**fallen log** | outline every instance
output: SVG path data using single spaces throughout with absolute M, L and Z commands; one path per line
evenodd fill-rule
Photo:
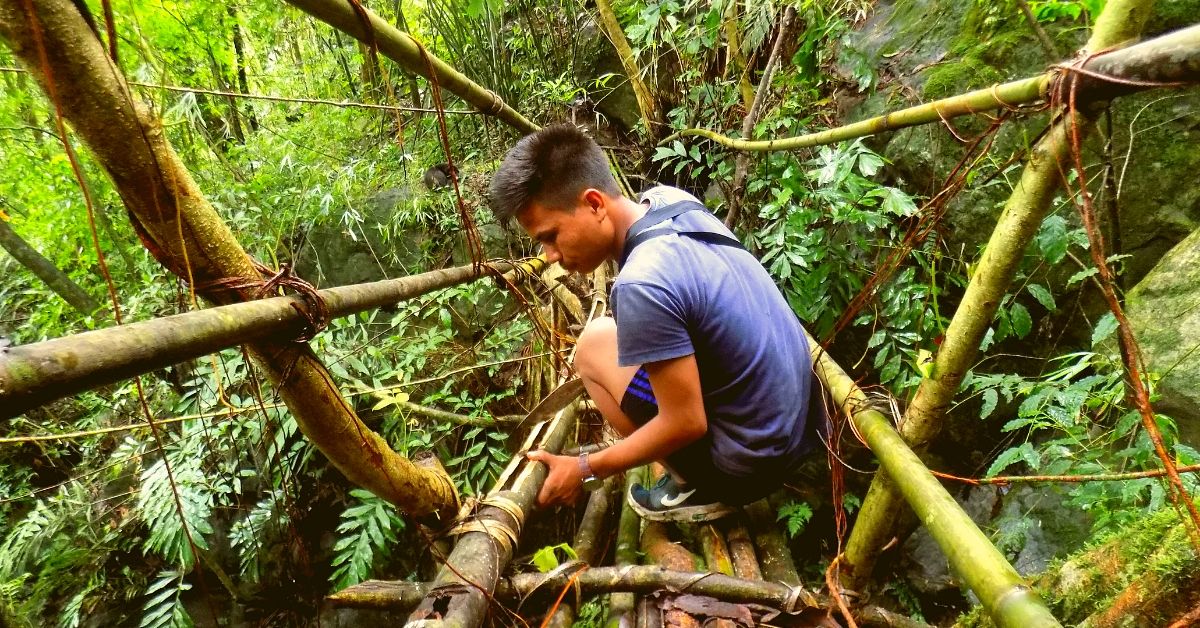
M 716 598 L 726 602 L 758 605 L 781 611 L 798 611 L 808 608 L 827 610 L 837 608 L 831 598 L 777 582 L 755 581 L 718 574 L 673 570 L 654 565 L 617 567 L 591 567 L 578 573 L 568 570 L 551 574 L 530 573 L 501 578 L 493 592 L 495 600 L 508 604 L 521 600 L 526 604 L 544 604 L 553 601 L 573 576 L 582 597 L 621 592 L 648 594 L 661 590 L 684 591 L 691 594 Z M 372 580 L 348 588 L 325 598 L 336 607 L 380 610 L 403 611 L 413 607 L 435 587 L 432 583 Z M 924 624 L 878 607 L 865 606 L 855 609 L 855 617 L 867 626 L 926 627 Z

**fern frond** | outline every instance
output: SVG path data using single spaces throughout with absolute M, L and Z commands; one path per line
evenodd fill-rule
M 267 497 L 257 503 L 255 507 L 243 518 L 232 525 L 229 535 L 231 547 L 237 552 L 242 575 L 251 582 L 258 582 L 261 576 L 260 569 L 260 553 L 267 544 L 266 538 L 275 531 L 281 522 L 282 514 L 278 508 L 281 495 L 280 490 L 270 491 Z
M 175 481 L 174 491 L 168 475 L 165 459 L 160 459 L 143 473 L 138 502 L 138 510 L 149 531 L 145 546 L 147 550 L 157 553 L 181 568 L 189 567 L 195 562 L 188 534 L 199 550 L 208 548 L 205 536 L 212 533 L 213 529 L 209 521 L 212 511 L 214 495 L 207 485 L 198 457 L 185 458 L 181 456 L 173 461 L 172 469 Z
M 341 516 L 342 521 L 337 528 L 339 538 L 334 547 L 335 555 L 332 564 L 334 571 L 330 577 L 335 589 L 341 589 L 361 582 L 369 578 L 374 564 L 390 555 L 391 548 L 397 541 L 396 533 L 404 528 L 404 522 L 392 506 L 367 490 L 355 489 L 350 492 L 360 503 L 347 509 Z
M 143 612 L 139 628 L 193 628 L 194 625 L 182 602 L 181 594 L 192 586 L 183 582 L 182 572 L 164 571 L 159 574 L 157 579 L 147 588 L 145 595 L 147 599 L 143 606 Z

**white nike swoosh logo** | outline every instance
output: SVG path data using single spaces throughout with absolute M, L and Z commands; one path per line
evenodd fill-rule
M 695 491 L 695 489 L 680 493 L 672 497 L 665 497 L 660 501 L 663 505 L 669 508 L 675 507 L 682 503 L 692 495 Z

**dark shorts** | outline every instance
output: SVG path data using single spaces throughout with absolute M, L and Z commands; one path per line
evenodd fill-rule
M 735 476 L 716 467 L 713 460 L 711 435 L 706 435 L 664 458 L 664 462 L 690 485 L 700 487 L 727 505 L 740 506 L 765 497 L 781 486 L 790 472 L 791 461 L 781 461 L 775 464 L 765 460 L 762 467 L 749 476 Z M 621 409 L 636 425 L 642 426 L 659 413 L 657 401 L 644 368 L 639 368 L 627 388 L 621 401 Z M 814 389 L 820 388 L 814 380 Z

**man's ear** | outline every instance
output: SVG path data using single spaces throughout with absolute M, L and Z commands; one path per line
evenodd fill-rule
M 612 201 L 610 197 L 599 190 L 594 188 L 586 188 L 582 195 L 584 203 L 588 210 L 599 219 L 606 218 L 608 210 Z

